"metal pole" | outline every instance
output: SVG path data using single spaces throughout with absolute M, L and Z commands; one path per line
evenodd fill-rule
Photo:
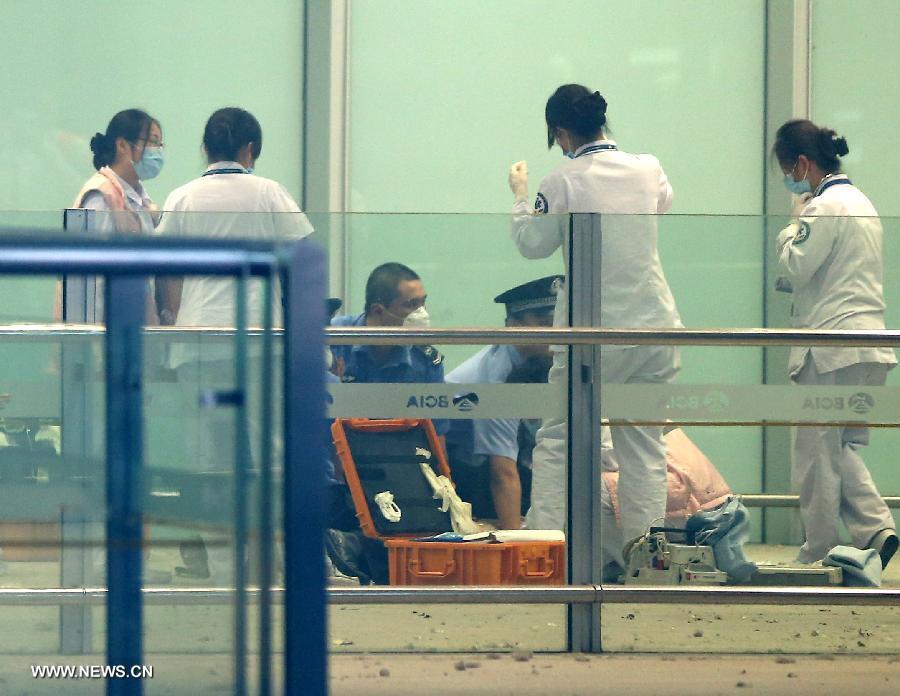
M 246 695 L 246 636 L 247 614 L 246 589 L 247 513 L 247 471 L 249 463 L 249 440 L 247 414 L 248 391 L 247 362 L 248 357 L 246 328 L 247 320 L 247 283 L 248 275 L 246 271 L 239 276 L 235 286 L 236 298 L 235 375 L 234 423 L 235 431 L 235 451 L 233 475 L 233 500 L 235 519 L 233 555 L 235 590 L 233 647 L 234 645 L 234 693 L 238 696 Z
M 599 530 L 595 528 L 595 469 L 599 470 L 599 461 L 595 462 L 594 444 L 599 426 L 599 417 L 595 409 L 595 383 L 598 379 L 594 358 L 594 346 L 580 345 L 570 347 L 568 376 L 570 397 L 568 410 L 567 523 L 569 546 L 569 582 L 576 585 L 594 584 L 600 580 L 594 577 Z M 599 257 L 599 236 L 594 234 L 592 216 L 584 214 L 570 214 L 567 290 L 569 294 L 569 326 L 591 326 L 594 322 L 595 272 L 596 261 Z M 569 649 L 577 652 L 600 651 L 599 616 L 594 605 L 573 605 L 569 611 Z
M 268 696 L 271 692 L 271 627 L 272 617 L 271 604 L 272 566 L 274 537 L 272 516 L 273 512 L 272 499 L 273 492 L 272 457 L 273 420 L 272 416 L 273 352 L 272 326 L 273 322 L 273 290 L 278 277 L 273 267 L 273 273 L 266 279 L 264 291 L 261 381 L 261 400 L 260 483 L 258 541 L 260 552 L 259 625 L 259 696 Z
M 61 452 L 73 477 L 80 477 L 86 486 L 95 486 L 100 479 L 100 471 L 89 471 L 89 462 L 95 461 L 95 430 L 98 425 L 93 417 L 96 389 L 95 380 L 86 378 L 94 371 L 93 346 L 89 341 L 72 345 L 61 336 L 59 341 L 61 425 Z M 60 584 L 64 587 L 79 587 L 97 580 L 90 577 L 94 571 L 92 543 L 100 543 L 100 539 L 91 539 L 91 529 L 99 527 L 99 520 L 92 526 L 87 522 L 91 505 L 81 505 L 68 499 L 60 508 Z M 95 305 L 96 277 L 69 275 L 61 278 L 62 321 L 84 324 L 96 321 Z M 92 651 L 92 610 L 85 606 L 61 606 L 59 618 L 59 650 L 61 654 L 84 654 Z M 63 227 L 67 232 L 83 234 L 89 230 L 94 211 L 79 209 L 64 210 Z
M 107 664 L 129 667 L 142 665 L 142 536 L 143 406 L 142 373 L 143 367 L 142 330 L 147 290 L 146 278 L 138 276 L 110 276 L 106 280 L 106 413 L 107 571 L 109 592 L 107 606 Z M 112 696 L 142 694 L 142 679 L 109 678 L 106 692 Z
M 322 563 L 324 526 L 323 493 L 325 485 L 326 429 L 322 328 L 325 324 L 325 296 L 326 278 L 322 254 L 306 240 L 294 245 L 292 256 L 286 262 L 284 281 L 285 313 L 284 380 L 284 464 L 283 509 L 285 568 L 284 670 L 285 692 L 288 696 L 325 696 L 327 689 L 326 611 L 325 581 Z

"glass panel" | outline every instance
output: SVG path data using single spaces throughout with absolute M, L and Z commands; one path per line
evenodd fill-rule
M 609 123 L 618 145 L 630 152 L 651 152 L 659 158 L 676 188 L 676 212 L 759 215 L 762 211 L 763 153 L 765 4 L 750 2 L 671 3 L 659 0 L 567 0 L 565 10 L 574 23 L 556 21 L 541 0 L 461 1 L 448 4 L 410 0 L 356 3 L 350 16 L 350 178 L 351 204 L 353 211 L 470 212 L 508 210 L 507 168 L 516 160 L 528 160 L 533 197 L 541 178 L 563 162 L 559 149 L 546 150 L 545 102 L 559 85 L 578 82 L 599 91 L 607 98 Z M 386 172 L 430 173 L 406 177 L 401 185 Z M 733 157 L 726 161 L 718 144 L 726 142 Z M 482 127 L 491 132 L 487 139 L 477 134 Z M 397 27 L 416 28 L 398 36 Z M 372 147 L 372 143 L 390 143 L 390 147 Z
M 895 50 L 884 51 L 878 47 L 892 45 L 890 39 L 900 28 L 900 17 L 892 0 L 871 0 L 860 8 L 835 0 L 813 0 L 811 15 L 811 33 L 815 39 L 810 46 L 810 107 L 812 120 L 845 136 L 851 152 L 842 159 L 845 169 L 873 202 L 880 215 L 900 215 L 900 207 L 892 183 L 894 167 L 892 154 L 900 145 L 900 137 L 892 127 L 893 120 L 891 113 L 896 107 L 896 95 L 889 90 L 882 90 L 872 81 L 855 79 L 860 75 L 895 69 L 900 63 L 900 54 Z M 854 61 L 845 61 L 839 54 L 845 50 L 853 53 Z M 827 50 L 839 42 L 843 50 L 839 52 Z M 853 25 L 854 30 L 851 34 L 841 29 Z
M 604 378 L 613 346 L 600 349 L 600 417 L 613 427 L 651 423 L 667 430 L 669 527 L 681 523 L 703 503 L 709 505 L 729 491 L 744 494 L 748 515 L 746 557 L 759 564 L 793 566 L 803 538 L 791 487 L 792 431 L 811 431 L 810 421 L 872 423 L 871 446 L 848 448 L 863 458 L 881 495 L 897 499 L 900 487 L 892 462 L 895 424 L 896 371 L 888 373 L 886 385 L 792 386 L 787 379 L 788 349 L 751 346 L 683 346 L 676 380 L 618 382 Z M 232 410 L 208 407 L 234 390 L 235 341 L 231 315 L 218 327 L 150 328 L 145 337 L 148 573 L 145 585 L 203 590 L 212 580 L 173 572 L 218 549 L 230 558 L 234 518 L 229 467 L 237 439 Z M 46 326 L 12 330 L 12 319 L 2 324 L 0 393 L 11 394 L 1 415 L 6 446 L 0 448 L 6 524 L 33 523 L 21 548 L 36 548 L 46 537 L 58 544 L 61 508 L 64 534 L 79 500 L 84 505 L 77 530 L 89 539 L 62 548 L 91 568 L 94 541 L 101 539 L 104 495 L 98 466 L 102 466 L 103 420 L 102 332 L 81 327 L 59 336 Z M 484 349 L 478 345 L 440 344 L 434 349 L 389 347 L 382 353 L 336 345 L 330 417 L 429 419 L 447 434 L 450 474 L 483 519 L 500 520 L 504 503 L 501 474 L 515 472 L 524 493 L 527 473 L 522 467 L 492 467 L 489 450 L 475 452 L 475 444 L 514 431 L 516 460 L 527 447 L 520 440 L 522 420 L 552 419 L 566 427 L 568 377 L 546 385 L 547 363 L 540 375 L 498 376 L 467 361 Z M 435 328 L 499 327 L 507 323 L 504 307 L 492 300 L 504 291 L 564 271 L 561 251 L 537 262 L 523 259 L 509 239 L 508 215 L 311 215 L 314 242 L 332 251 L 332 290 L 351 317 L 336 324 L 363 323 L 368 275 L 382 262 L 399 261 L 418 273 Z M 667 216 L 658 219 L 660 262 L 684 324 L 693 329 L 788 327 L 792 296 L 772 289 L 780 272 L 771 248 L 786 218 Z M 524 606 L 338 605 L 331 608 L 331 647 L 335 650 L 558 650 L 566 647 L 566 607 L 529 603 Z M 728 608 L 610 604 L 603 609 L 603 639 L 610 650 L 627 650 L 654 635 L 653 649 L 674 649 L 658 629 L 693 639 L 678 649 L 710 651 L 718 622 L 730 623 L 733 639 L 720 649 L 758 650 L 753 634 L 769 609 L 740 606 Z M 231 650 L 232 604 L 199 598 L 189 607 L 147 604 L 147 654 L 169 646 L 210 655 Z M 894 612 L 885 610 L 881 626 L 847 644 L 852 618 L 871 614 L 835 607 L 822 628 L 809 625 L 818 609 L 800 607 L 770 612 L 786 635 L 840 634 L 822 650 L 882 650 L 887 643 L 880 632 Z M 60 560 L 13 560 L 16 537 L 2 536 L 7 587 L 60 587 Z M 331 528 L 346 532 L 358 528 L 355 505 L 341 481 L 340 455 L 322 467 L 335 467 L 327 494 Z M 883 249 L 888 328 L 896 325 L 897 300 L 894 273 L 900 219 L 883 218 Z M 604 471 L 601 485 L 616 492 L 607 506 L 602 491 L 591 497 L 602 531 L 615 528 L 628 499 Z M 261 371 L 258 335 L 248 345 L 249 416 L 258 423 Z M 258 523 L 258 450 L 265 436 L 257 427 L 248 443 L 253 467 L 247 489 L 251 529 Z M 395 572 L 437 585 L 457 569 L 409 562 Z M 35 614 L 36 646 L 71 617 L 55 611 Z M 551 566 L 546 560 L 514 567 L 532 587 L 540 587 Z M 271 391 L 274 428 L 268 435 L 277 461 L 282 400 L 277 378 Z M 632 221 L 599 218 L 600 252 Z M 369 299 L 395 315 L 383 324 L 397 327 L 414 306 L 396 307 L 393 298 Z M 323 549 L 321 561 L 334 586 L 355 587 L 359 582 L 336 574 Z M 253 654 L 258 633 L 258 610 L 250 608 L 247 634 Z M 102 649 L 102 610 L 93 609 L 94 650 Z M 466 423 L 471 451 L 459 451 L 452 432 Z M 631 462 L 614 443 L 601 454 L 618 458 L 620 471 Z M 250 306 L 251 324 L 259 324 L 262 294 L 254 294 Z M 389 527 L 391 506 L 372 502 L 380 523 Z M 897 588 L 896 561 L 884 572 L 882 587 Z M 607 267 L 600 258 L 600 313 L 603 317 Z M 254 583 L 257 547 L 251 534 L 248 566 Z M 381 568 L 367 567 L 386 581 L 391 571 L 382 548 Z M 568 274 L 571 293 L 586 295 L 578 275 Z M 547 216 L 538 222 L 566 230 L 567 219 Z M 2 316 L 16 317 L 15 296 L 6 297 Z M 835 572 L 818 569 L 817 581 L 825 591 Z M 566 474 L 563 469 L 549 476 L 557 494 Z M 280 375 L 281 344 L 276 340 L 275 375 Z M 282 624 L 277 610 L 272 629 L 277 643 Z M 638 581 L 658 586 L 663 578 L 646 575 Z M 53 278 L 39 278 L 52 290 L 43 299 L 52 302 Z M 606 575 L 610 590 L 619 590 L 614 573 Z M 767 578 L 767 583 L 788 581 L 785 573 Z M 177 636 L 170 635 L 177 616 L 183 619 Z M 47 309 L 34 298 L 33 317 Z M 500 527 L 517 527 L 514 513 Z M 276 525 L 280 522 L 280 498 L 275 497 Z M 474 566 L 481 572 L 496 573 L 493 566 Z M 596 445 L 602 430 L 590 425 Z M 230 678 L 230 665 L 220 671 L 223 681 Z M 66 411 L 74 398 L 82 411 Z M 426 536 L 426 530 L 414 529 L 407 536 Z M 482 575 L 465 582 L 489 584 Z M 697 571 L 696 581 L 716 580 Z M 592 260 L 578 259 L 582 273 Z M 83 449 L 65 451 L 71 440 Z M 208 370 L 218 361 L 219 376 Z M 576 410 L 573 425 L 585 414 Z

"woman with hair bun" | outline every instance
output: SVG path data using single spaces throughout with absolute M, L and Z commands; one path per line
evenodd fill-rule
M 314 230 L 286 189 L 279 182 L 252 174 L 262 151 L 263 136 L 259 121 L 245 109 L 230 107 L 216 110 L 206 122 L 202 141 L 208 164 L 202 175 L 173 191 L 167 198 L 158 231 L 162 235 L 201 237 L 216 239 L 279 240 L 301 239 Z M 205 276 L 189 276 L 183 279 L 168 279 L 165 284 L 163 316 L 179 327 L 205 326 L 232 327 L 236 325 L 236 289 L 234 280 Z M 172 344 L 169 355 L 170 367 L 175 368 L 189 407 L 197 403 L 198 389 L 219 388 L 234 384 L 234 348 L 226 343 L 202 345 L 194 342 Z M 194 470 L 231 472 L 234 465 L 234 416 L 224 409 L 205 409 L 189 421 L 185 459 Z M 184 565 L 175 569 L 179 575 L 227 585 L 233 581 L 231 549 L 207 542 L 206 532 L 181 545 Z M 246 287 L 247 326 L 261 326 L 263 322 L 264 291 L 260 280 L 250 280 Z M 255 451 L 261 439 L 258 380 L 251 380 L 248 413 L 251 450 Z M 257 342 L 248 347 L 248 374 L 261 374 L 261 351 Z M 276 326 L 281 324 L 281 288 L 276 280 L 273 290 L 273 308 Z
M 111 119 L 104 133 L 95 133 L 90 142 L 96 173 L 90 177 L 75 197 L 72 207 L 97 211 L 90 220 L 91 230 L 104 233 L 149 234 L 153 233 L 157 211 L 156 207 L 141 182 L 156 177 L 160 172 L 164 162 L 162 133 L 159 121 L 140 109 L 128 109 L 119 112 Z M 158 319 L 154 300 L 150 292 L 147 303 L 146 323 L 157 324 Z M 98 317 L 102 316 L 103 298 L 98 281 L 95 302 Z M 61 319 L 61 288 L 57 289 L 56 319 Z
M 618 328 L 679 328 L 682 324 L 657 251 L 657 215 L 669 211 L 674 193 L 658 160 L 650 155 L 633 155 L 619 150 L 617 144 L 607 136 L 607 102 L 600 94 L 576 83 L 560 86 L 545 104 L 548 148 L 557 143 L 568 159 L 541 181 L 533 208 L 528 203 L 526 162 L 513 164 L 508 181 L 515 198 L 511 236 L 525 258 L 546 258 L 565 245 L 569 215 L 546 215 L 558 213 L 603 213 L 601 249 L 595 262 L 600 268 L 600 282 L 593 290 L 602 326 Z M 604 530 L 604 534 L 623 535 L 616 543 L 604 543 L 604 548 L 623 548 L 623 542 L 643 535 L 653 522 L 665 516 L 667 491 L 665 447 L 660 426 L 616 426 L 611 429 L 613 447 L 623 464 L 619 478 L 622 530 Z M 544 420 L 533 456 L 532 504 L 526 522 L 531 529 L 564 528 L 566 517 L 566 421 Z M 608 383 L 667 383 L 673 381 L 679 369 L 679 350 L 670 346 L 602 346 L 601 381 Z M 566 352 L 556 352 L 549 382 L 566 380 Z M 558 294 L 555 325 L 568 325 L 567 292 Z M 623 567 L 622 555 L 600 561 L 604 568 L 613 562 Z
M 152 233 L 154 225 L 151 213 L 155 206 L 140 182 L 157 177 L 164 163 L 162 133 L 159 122 L 142 110 L 129 109 L 118 113 L 110 121 L 105 133 L 95 133 L 90 143 L 96 173 L 87 181 L 76 197 L 73 207 L 112 213 L 98 216 L 95 229 L 109 232 Z
M 785 186 L 798 197 L 795 208 L 798 215 L 776 238 L 779 263 L 793 294 L 792 319 L 794 327 L 827 330 L 885 329 L 883 286 L 882 227 L 875 207 L 841 170 L 841 157 L 849 153 L 846 139 L 807 120 L 791 120 L 777 130 L 773 153 L 783 171 Z M 799 491 L 801 516 L 806 538 L 797 559 L 803 562 L 817 562 L 840 543 L 838 521 L 843 520 L 857 548 L 878 550 L 884 568 L 899 547 L 892 514 L 880 495 L 858 451 L 868 443 L 868 429 L 861 426 L 798 426 L 792 468 L 792 485 Z M 887 347 L 791 347 L 788 371 L 793 382 L 803 385 L 878 387 L 885 384 L 887 372 L 897 364 L 893 350 Z

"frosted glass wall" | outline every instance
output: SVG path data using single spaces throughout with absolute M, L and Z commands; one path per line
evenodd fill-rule
M 612 134 L 623 150 L 656 154 L 675 188 L 674 213 L 759 215 L 763 211 L 765 6 L 762 1 L 574 0 L 553 4 L 535 0 L 456 0 L 385 0 L 351 3 L 350 58 L 350 202 L 356 212 L 428 211 L 509 213 L 512 201 L 506 182 L 509 164 L 523 158 L 529 162 L 532 197 L 542 177 L 562 161 L 560 150 L 547 151 L 543 105 L 558 85 L 580 81 L 606 96 Z M 429 309 L 437 326 L 501 325 L 503 312 L 490 302 L 494 295 L 515 284 L 563 269 L 561 256 L 538 263 L 522 259 L 511 244 L 503 219 L 486 225 L 478 245 L 454 246 L 453 239 L 440 239 L 440 255 L 428 234 L 441 221 L 424 217 L 421 235 L 373 235 L 372 219 L 351 222 L 348 270 L 352 281 L 349 308 L 361 312 L 363 279 L 376 264 L 389 260 L 408 262 L 422 274 L 429 292 Z M 691 327 L 763 325 L 761 284 L 764 237 L 760 220 L 710 221 L 686 218 L 661 225 L 660 247 L 663 263 L 685 323 Z M 760 481 L 760 436 L 757 429 L 701 430 L 693 434 L 716 463 L 722 463 L 736 488 L 759 490 Z M 758 383 L 762 373 L 761 351 L 684 351 L 682 382 Z M 452 367 L 474 349 L 448 346 L 447 366 Z M 720 302 L 709 303 L 710 287 L 719 287 Z
M 45 0 L 35 3 L 6 0 L 2 3 L 4 32 L 0 94 L 3 105 L 3 127 L 0 131 L 0 210 L 59 210 L 71 204 L 76 193 L 93 171 L 89 141 L 121 108 L 142 107 L 162 122 L 167 161 L 161 175 L 146 186 L 160 207 L 171 190 L 201 173 L 206 164 L 201 152 L 202 130 L 208 116 L 219 107 L 237 105 L 254 112 L 264 128 L 264 150 L 258 166 L 259 174 L 280 180 L 296 198 L 301 194 L 302 71 L 303 65 L 303 5 L 295 0 L 267 0 L 263 5 L 229 0 L 157 0 L 151 3 L 134 0 Z M 4 302 L 1 313 L 5 320 L 50 318 L 53 284 L 29 282 L 28 292 L 14 292 L 18 299 L 13 307 Z M 27 282 L 0 278 L 0 294 L 9 298 L 9 284 Z M 9 213 L 2 214 L 0 225 L 16 222 Z M 57 224 L 62 215 L 46 216 L 47 224 Z
M 897 183 L 900 178 L 900 132 L 897 128 L 897 113 L 900 106 L 900 84 L 896 78 L 900 67 L 900 5 L 894 0 L 871 0 L 849 3 L 838 0 L 813 0 L 812 7 L 811 119 L 846 136 L 851 152 L 844 160 L 845 170 L 872 201 L 883 218 L 890 216 L 895 220 L 884 220 L 885 236 L 885 292 L 887 304 L 886 321 L 888 328 L 900 329 L 900 279 L 894 269 L 898 268 L 899 227 L 895 219 L 900 215 L 900 198 L 897 194 Z M 867 460 L 883 494 L 900 495 L 900 472 L 895 464 L 896 452 L 887 433 L 875 433 Z M 900 369 L 889 374 L 888 385 L 900 385 Z

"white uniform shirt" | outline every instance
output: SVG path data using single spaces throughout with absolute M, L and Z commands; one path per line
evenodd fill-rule
M 129 210 L 135 213 L 141 225 L 140 233 L 149 235 L 154 233 L 154 220 L 151 212 L 154 208 L 153 202 L 140 182 L 136 190 L 124 179 L 110 169 L 109 171 L 115 176 L 123 191 L 125 204 Z M 96 190 L 88 193 L 82 201 L 81 208 L 96 211 L 90 218 L 90 230 L 107 235 L 112 235 L 118 232 L 115 219 L 116 213 L 111 211 L 101 192 Z M 98 276 L 94 285 L 94 306 L 95 316 L 99 318 L 105 316 L 105 294 L 103 278 Z M 153 309 L 149 312 L 153 322 L 157 323 L 155 304 L 153 300 L 155 283 L 153 278 L 148 278 L 148 292 Z
M 779 233 L 776 241 L 780 265 L 791 282 L 793 289 L 792 323 L 795 327 L 827 330 L 834 329 L 884 329 L 884 311 L 882 243 L 882 228 L 877 212 L 869 199 L 841 173 L 822 180 L 813 196 L 803 209 L 797 222 L 792 223 Z M 893 350 L 887 347 L 792 347 L 789 362 L 789 370 L 792 375 L 798 373 L 810 351 L 818 373 L 824 373 L 862 362 L 897 364 Z
M 560 213 L 602 213 L 601 284 L 595 291 L 600 306 L 601 325 L 608 328 L 626 328 L 653 327 L 680 328 L 682 324 L 660 262 L 657 246 L 657 215 L 669 211 L 674 193 L 658 160 L 650 155 L 635 155 L 619 151 L 610 139 L 585 144 L 575 152 L 575 157 L 559 166 L 541 181 L 533 211 L 525 201 L 518 201 L 513 208 L 512 237 L 520 252 L 527 258 L 545 258 L 562 246 L 567 255 L 565 238 L 569 219 Z M 567 292 L 558 295 L 554 319 L 555 326 L 565 326 L 568 322 Z M 532 212 L 550 214 L 545 218 Z
M 272 180 L 250 174 L 237 162 L 217 162 L 208 168 L 205 175 L 178 188 L 168 196 L 157 232 L 163 235 L 250 240 L 299 239 L 310 234 L 313 229 L 306 217 L 282 185 Z M 181 302 L 176 322 L 176 326 L 235 326 L 235 282 L 212 276 L 185 276 L 183 284 Z M 262 322 L 262 282 L 256 279 L 248 284 L 247 301 L 248 326 L 259 326 Z M 196 344 L 174 344 L 171 353 L 171 367 L 201 358 L 200 346 Z M 234 353 L 229 345 L 205 346 L 201 354 L 204 360 L 227 359 Z M 281 292 L 276 283 L 274 297 L 276 324 L 280 324 Z
M 113 171 L 109 170 L 116 178 L 124 193 L 125 205 L 132 211 L 136 213 L 141 225 L 141 234 L 152 234 L 154 229 L 153 215 L 149 212 L 153 209 L 153 201 L 139 182 L 137 190 L 125 180 Z M 102 194 L 98 191 L 92 191 L 85 196 L 81 204 L 81 208 L 97 211 L 97 215 L 92 216 L 91 230 L 113 235 L 117 231 L 114 218 Z

